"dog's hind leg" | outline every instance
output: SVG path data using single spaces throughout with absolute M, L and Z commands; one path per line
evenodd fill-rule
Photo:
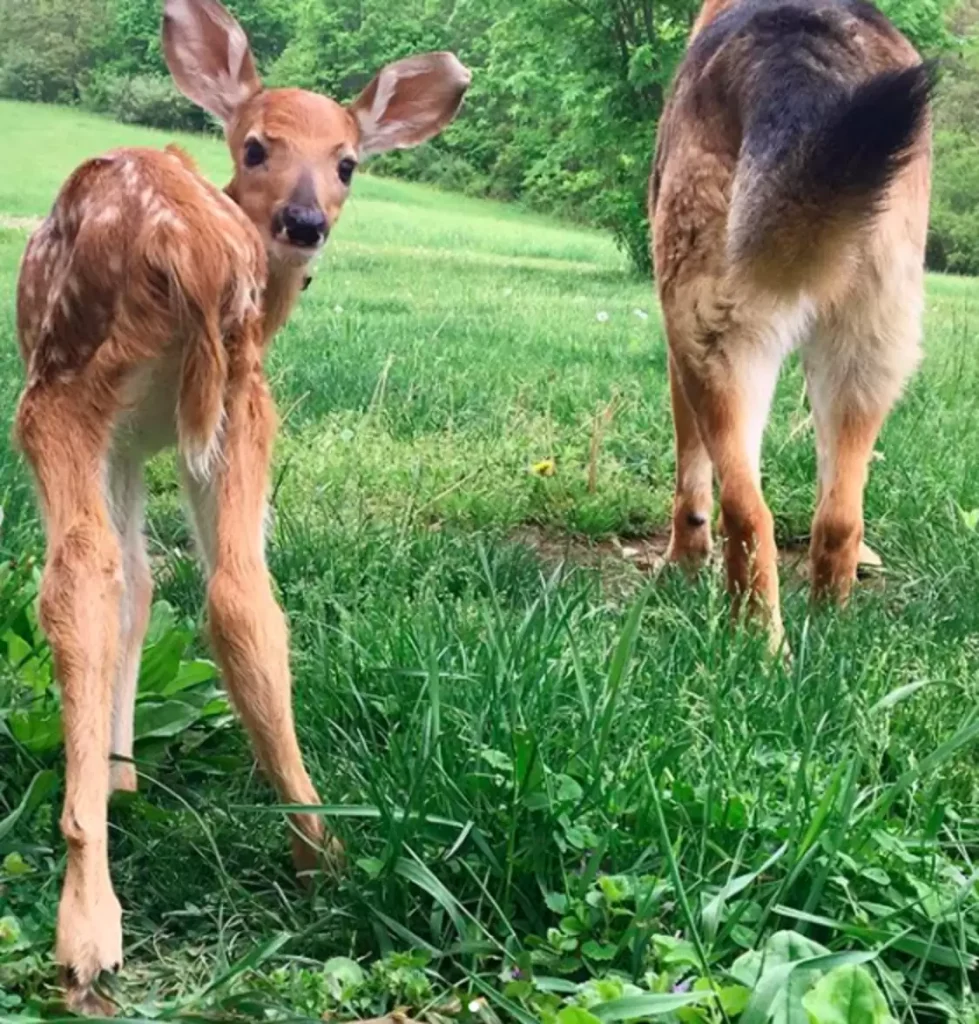
M 782 337 L 773 336 L 771 330 L 732 321 L 722 333 L 702 338 L 687 339 L 674 323 L 669 337 L 682 389 L 719 480 L 728 588 L 735 600 L 736 611 L 746 601 L 748 610 L 759 615 L 769 628 L 773 648 L 780 644 L 782 635 L 776 550 L 773 519 L 762 495 L 760 465 L 762 439 L 785 348 Z
M 863 547 L 864 527 L 863 500 L 869 465 L 880 429 L 918 358 L 919 319 L 912 313 L 904 316 L 899 308 L 875 304 L 882 318 L 860 308 L 822 323 L 803 353 L 809 397 L 816 429 L 819 478 L 817 506 L 812 528 L 811 556 L 813 597 L 846 601 L 851 591 Z
M 713 468 L 710 455 L 700 435 L 696 415 L 687 398 L 674 359 L 669 357 L 669 370 L 675 439 L 676 463 L 676 483 L 670 544 L 666 559 L 692 569 L 699 567 L 710 555 L 712 544 L 710 520 L 713 508 Z

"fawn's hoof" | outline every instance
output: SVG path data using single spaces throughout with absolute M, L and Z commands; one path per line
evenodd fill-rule
M 95 1016 L 110 1016 L 114 1014 L 114 1005 L 100 992 L 100 982 L 104 975 L 118 973 L 123 962 L 121 908 L 107 879 L 104 886 L 94 893 L 66 886 L 58 912 L 56 959 L 60 967 L 60 978 L 67 1006 L 73 1012 Z
M 313 874 L 319 870 L 336 871 L 343 867 L 345 857 L 343 845 L 337 838 L 326 831 L 321 820 L 317 818 L 314 825 L 308 824 L 301 826 L 299 831 L 293 830 L 291 838 L 293 862 L 301 882 L 307 883 Z
M 110 766 L 110 792 L 137 792 L 138 788 L 137 775 L 135 767 L 132 763 L 121 761 L 111 761 Z

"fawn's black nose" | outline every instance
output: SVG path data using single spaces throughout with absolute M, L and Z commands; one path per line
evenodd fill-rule
M 289 240 L 292 244 L 302 247 L 314 248 L 322 242 L 328 233 L 328 226 L 326 216 L 318 206 L 309 206 L 289 204 L 282 211 L 282 225 Z

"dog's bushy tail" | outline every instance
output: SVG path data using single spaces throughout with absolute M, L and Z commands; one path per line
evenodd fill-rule
M 790 66 L 761 68 L 754 88 L 745 103 L 743 139 L 734 181 L 727 236 L 728 257 L 737 272 L 755 284 L 779 295 L 817 288 L 820 277 L 838 263 L 852 238 L 881 208 L 891 181 L 908 160 L 925 126 L 935 78 L 934 65 L 924 63 L 881 73 L 848 90 L 801 62 Z

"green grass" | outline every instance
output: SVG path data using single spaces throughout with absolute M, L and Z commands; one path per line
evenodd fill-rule
M 878 952 L 871 968 L 900 1020 L 973 1022 L 979 931 L 979 533 L 968 513 L 979 506 L 979 284 L 954 278 L 929 280 L 925 365 L 883 432 L 867 493 L 868 538 L 885 560 L 884 578 L 859 590 L 847 612 L 810 615 L 805 587 L 786 572 L 784 605 L 793 663 L 771 664 L 758 637 L 729 629 L 722 582 L 710 572 L 696 581 L 542 563 L 513 533 L 529 523 L 584 550 L 588 539 L 656 533 L 666 523 L 673 459 L 662 331 L 649 283 L 631 278 L 606 237 L 501 207 L 363 174 L 312 286 L 271 352 L 269 368 L 285 422 L 277 453 L 271 565 L 292 626 L 298 728 L 330 825 L 348 845 L 348 869 L 303 895 L 291 878 L 282 818 L 208 678 L 179 701 L 161 697 L 184 661 L 201 656 L 201 589 L 169 457 L 153 462 L 150 531 L 159 596 L 176 609 L 176 625 L 161 610 L 140 698 L 142 794 L 112 807 L 113 874 L 125 911 L 127 965 L 117 995 L 129 1015 L 234 1019 L 371 1015 L 401 1005 L 428 1019 L 553 1020 L 567 1000 L 593 1007 L 590 1016 L 564 1009 L 560 1024 L 614 1020 L 608 1000 L 710 976 L 725 1000 L 677 1010 L 649 1001 L 633 1015 L 684 1021 L 765 1020 L 755 950 L 767 949 L 766 968 L 826 949 Z M 31 610 L 42 537 L 23 465 L 1 445 L 0 604 L 7 654 L 0 658 L 0 859 L 0 1011 L 55 1014 L 49 953 L 63 856 L 51 777 L 42 773 L 26 812 L 8 832 L 2 824 L 38 774 L 60 766 L 49 665 Z M 160 144 L 165 137 L 69 111 L 0 103 L 0 215 L 43 215 L 62 179 L 81 158 L 120 144 Z M 783 540 L 806 532 L 812 509 L 815 463 L 797 365 L 785 371 L 765 447 L 765 486 Z M 0 228 L 0 405 L 7 437 L 20 383 L 11 301 L 25 231 Z M 592 493 L 587 486 L 593 421 L 614 401 Z M 205 171 L 219 180 L 228 161 L 217 141 L 188 140 Z M 813 972 L 798 975 L 780 1012 L 798 1015 Z M 551 478 L 529 470 L 546 457 L 557 465 Z

